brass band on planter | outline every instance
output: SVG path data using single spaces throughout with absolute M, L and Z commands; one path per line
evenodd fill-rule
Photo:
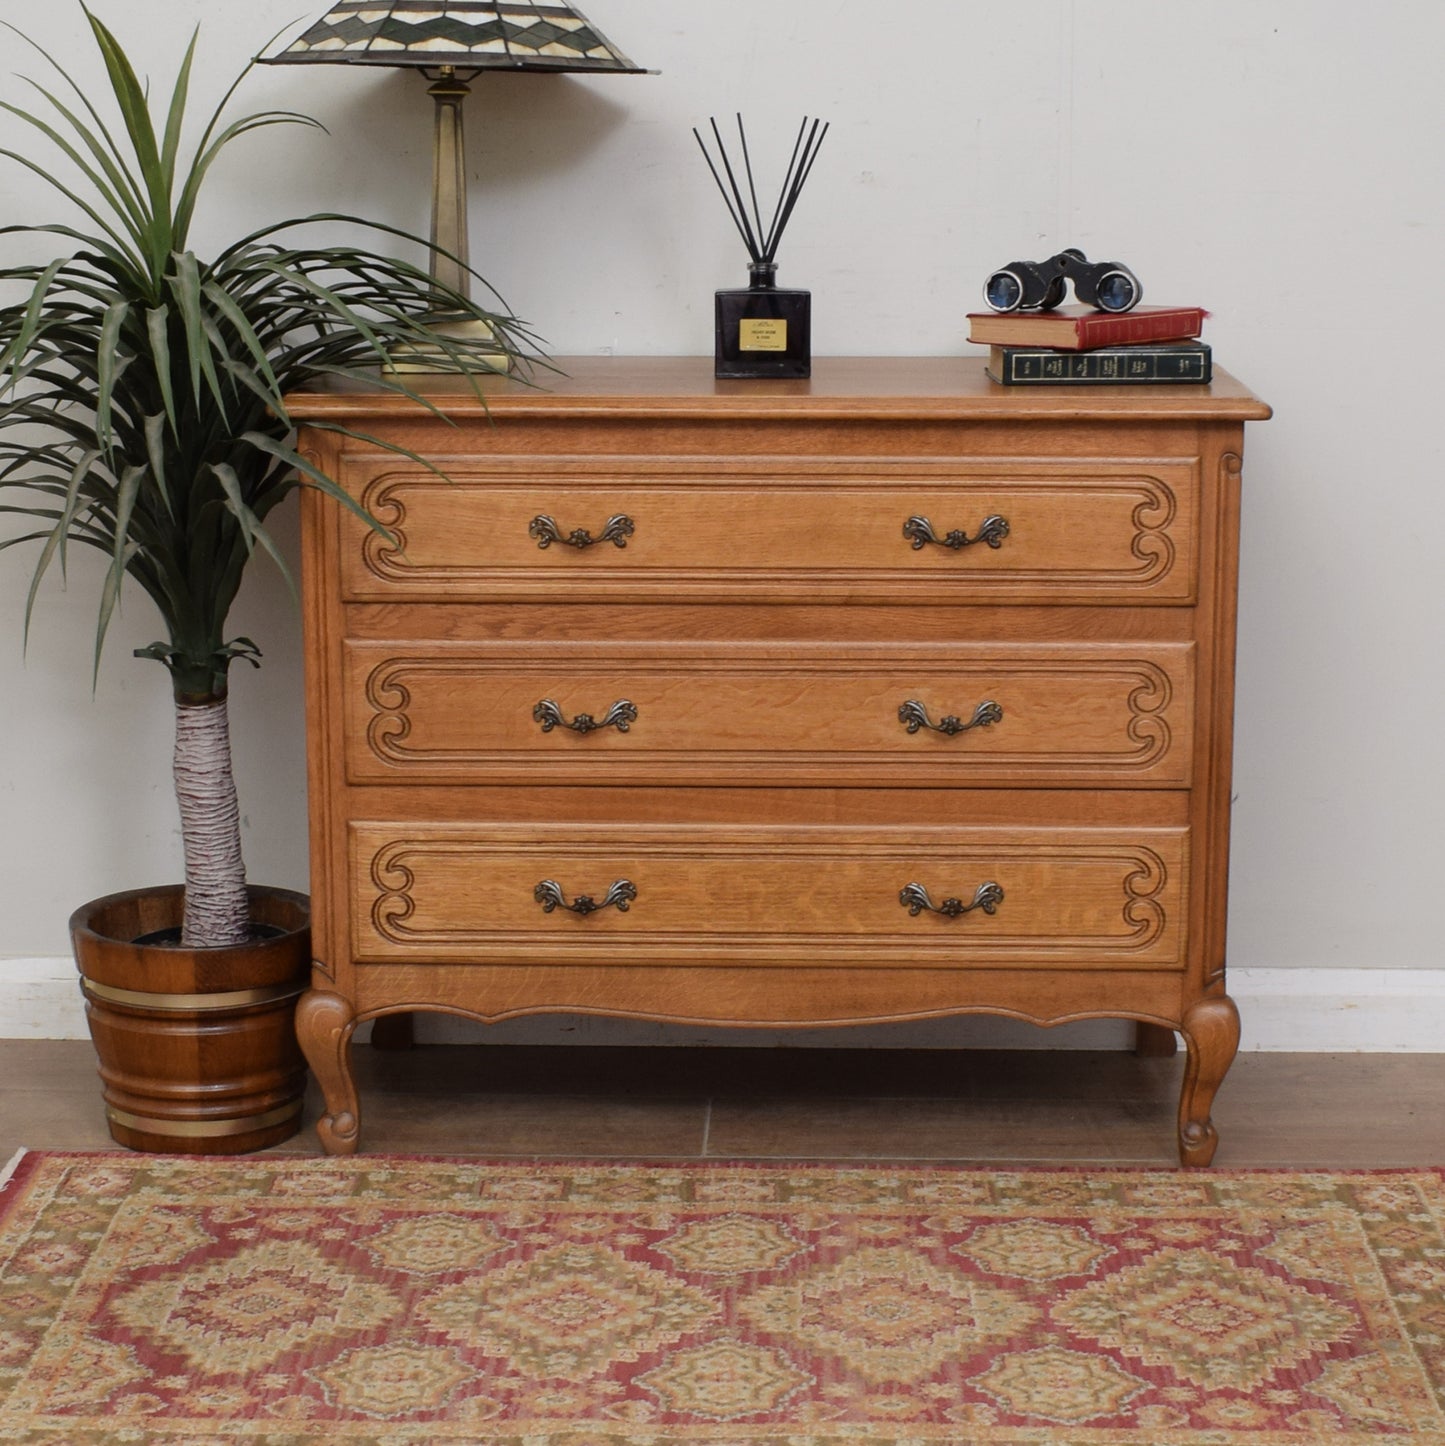
M 183 1121 L 141 1116 L 109 1106 L 106 1111 L 108 1119 L 122 1127 L 142 1133 L 172 1137 L 201 1138 L 220 1138 L 250 1133 L 271 1128 L 294 1118 L 302 1109 L 304 1101 L 298 1100 L 292 1103 L 262 1114 L 230 1120 L 198 1121 Z
M 248 990 L 196 994 L 156 993 L 127 990 L 101 984 L 82 976 L 81 983 L 87 993 L 104 1002 L 160 1011 L 186 1012 L 237 1009 L 279 1002 L 298 997 L 307 989 L 306 983 L 291 983 Z

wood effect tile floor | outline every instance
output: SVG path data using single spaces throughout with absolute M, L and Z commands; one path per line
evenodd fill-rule
M 687 1158 L 1173 1165 L 1175 1111 L 1183 1058 L 1142 1058 L 1122 1052 L 468 1046 L 423 1044 L 408 1050 L 382 1050 L 360 1043 L 355 1049 L 365 1152 L 640 1159 Z M 1215 1105 L 1219 1167 L 1370 1168 L 1445 1164 L 1445 1054 L 1270 1054 L 1240 1055 Z M 0 1165 L 18 1148 L 110 1149 L 90 1044 L 84 1041 L 0 1040 Z M 320 1153 L 312 1126 L 320 1110 L 313 1086 L 302 1132 L 277 1150 L 295 1155 Z

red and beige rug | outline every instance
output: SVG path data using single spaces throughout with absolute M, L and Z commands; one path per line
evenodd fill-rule
M 1066 1446 L 1308 1446 L 1401 1440 L 1445 1446 L 1445 1172 L 1263 1173 L 459 1161 L 394 1157 L 193 1159 L 23 1153 L 0 1197 L 0 1443 L 300 1446 L 320 1441 L 359 1446 L 888 1446 L 1050 1443 Z

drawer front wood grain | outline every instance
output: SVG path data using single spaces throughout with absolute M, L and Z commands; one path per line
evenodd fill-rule
M 870 967 L 973 967 L 1177 969 L 1183 967 L 1189 848 L 1187 828 L 872 828 L 760 825 L 750 827 L 449 825 L 396 822 L 355 822 L 348 835 L 356 958 L 360 963 L 410 960 L 477 965 L 524 962 L 599 965 L 836 963 Z
M 395 461 L 362 457 L 348 460 L 342 479 L 361 504 L 390 531 L 385 537 L 349 518 L 341 568 L 345 600 L 626 600 L 843 601 L 1188 604 L 1197 596 L 1198 466 L 1192 461 L 875 461 L 806 459 L 665 461 L 642 458 L 438 458 L 446 478 Z
M 1192 765 L 1194 646 L 1189 643 L 956 644 L 940 647 L 846 644 L 609 644 L 540 639 L 531 644 L 349 641 L 344 650 L 346 767 L 351 783 L 647 784 L 692 782 L 836 784 L 840 782 L 956 786 L 1009 782 L 1085 786 L 1187 786 Z

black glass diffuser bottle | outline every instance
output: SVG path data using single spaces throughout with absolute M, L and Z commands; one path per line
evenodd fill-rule
M 721 379 L 784 378 L 808 378 L 811 373 L 811 292 L 776 287 L 776 262 L 759 262 L 750 266 L 748 288 L 717 291 L 715 303 L 715 376 Z
M 776 284 L 776 248 L 828 127 L 804 118 L 770 225 L 765 226 L 758 204 L 742 116 L 737 117 L 745 177 L 752 205 L 751 216 L 714 119 L 711 123 L 726 184 L 699 133 L 693 130 L 749 254 L 749 287 L 717 291 L 715 299 L 715 376 L 720 379 L 797 379 L 811 376 L 811 293 L 805 290 L 779 288 Z

